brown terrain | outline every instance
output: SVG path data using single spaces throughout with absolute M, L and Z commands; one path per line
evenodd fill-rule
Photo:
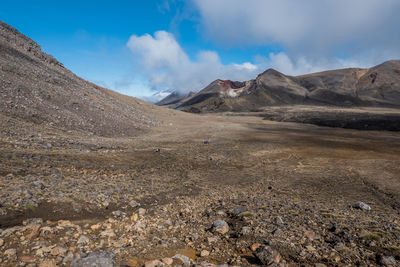
M 324 107 L 305 105 L 299 106 L 257 107 L 257 112 L 192 114 L 155 106 L 134 98 L 124 96 L 84 81 L 66 69 L 52 57 L 42 52 L 37 44 L 6 24 L 0 24 L 0 266 L 214 266 L 219 264 L 223 266 L 400 266 L 400 132 L 385 130 L 387 126 L 376 129 L 364 122 L 362 130 L 340 128 L 352 123 L 352 118 L 386 118 L 396 124 L 397 109 L 390 107 Z M 318 126 L 308 120 L 322 113 L 336 123 L 343 117 L 342 124 Z M 241 88 L 242 84 L 225 82 L 225 86 Z

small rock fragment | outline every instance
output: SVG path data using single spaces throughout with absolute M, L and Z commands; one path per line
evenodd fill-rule
M 81 245 L 85 245 L 89 243 L 90 239 L 89 241 L 89 238 L 84 235 L 82 235 L 79 239 L 77 243 Z
M 131 200 L 129 203 L 129 205 L 133 208 L 140 206 L 140 204 L 134 200 Z
M 245 226 L 241 228 L 240 233 L 242 235 L 248 235 L 252 233 L 252 228 L 248 226 Z
M 200 257 L 206 257 L 210 255 L 210 252 L 206 250 L 202 250 L 200 255 L 202 256 Z
M 24 219 L 23 224 L 24 226 L 31 225 L 39 225 L 43 223 L 43 219 L 41 218 L 30 218 L 25 220 Z
M 112 238 L 116 236 L 114 230 L 112 229 L 108 229 L 106 230 L 101 232 L 100 235 L 101 237 L 105 237 Z
M 254 254 L 260 260 L 262 264 L 267 265 L 269 265 L 275 263 L 279 263 L 281 259 L 281 256 L 278 251 L 269 246 L 262 246 L 258 248 Z
M 33 239 L 38 237 L 40 232 L 40 225 L 32 225 L 30 228 L 30 232 L 27 236 L 28 239 Z
M 176 259 L 181 262 L 183 266 L 188 267 L 190 266 L 190 260 L 187 256 L 180 254 L 178 254 L 174 256 L 171 258 Z
M 57 265 L 55 260 L 51 260 L 50 259 L 42 261 L 39 265 L 39 267 L 56 267 Z
M 239 206 L 237 207 L 232 210 L 232 214 L 235 216 L 237 216 L 242 213 L 246 211 L 247 211 L 247 207 L 243 206 Z
M 144 216 L 146 212 L 146 209 L 142 208 L 139 208 L 138 212 L 140 216 Z
M 380 263 L 384 266 L 400 266 L 400 264 L 397 264 L 397 263 L 396 259 L 392 256 L 382 256 L 380 260 Z
M 214 243 L 218 241 L 218 237 L 214 236 L 210 237 L 208 237 L 207 240 L 209 244 Z
M 253 212 L 249 211 L 245 211 L 241 213 L 237 216 L 242 217 L 252 217 L 254 215 Z
M 305 247 L 307 248 L 307 250 L 311 252 L 317 251 L 316 250 L 313 246 L 309 245 Z
M 215 213 L 220 216 L 225 217 L 226 215 L 225 211 L 221 210 L 219 210 Z
M 283 219 L 279 216 L 278 215 L 275 219 L 275 223 L 280 226 L 283 226 L 284 224 Z
M 20 256 L 19 259 L 21 261 L 26 263 L 30 263 L 35 261 L 35 257 L 34 256 L 26 255 L 22 255 L 24 256 Z
M 257 250 L 261 245 L 260 243 L 255 243 L 250 246 L 251 251 L 253 251 L 253 252 Z
M 216 265 L 211 263 L 207 261 L 203 261 L 201 262 L 196 266 L 205 267 L 216 267 Z
M 9 258 L 15 257 L 16 255 L 16 249 L 13 248 L 5 250 L 4 255 L 8 257 Z
M 52 249 L 50 253 L 52 254 L 50 255 L 57 256 L 64 256 L 67 252 L 68 250 L 66 248 L 60 247 L 56 247 Z
M 91 226 L 90 227 L 93 231 L 98 230 L 102 227 L 101 226 L 100 224 L 95 224 Z
M 138 219 L 138 214 L 134 213 L 136 214 L 134 214 L 131 216 L 131 220 L 132 222 L 136 222 Z
M 165 258 L 164 259 L 163 257 L 162 262 L 168 265 L 172 265 L 173 261 L 173 259 L 168 257 Z
M 316 236 L 315 232 L 311 231 L 306 231 L 304 234 L 308 239 L 312 241 L 313 240 L 314 240 Z
M 217 232 L 221 234 L 224 234 L 228 232 L 229 230 L 229 225 L 223 220 L 217 220 L 213 222 L 212 230 L 213 232 Z
M 72 227 L 75 225 L 68 220 L 59 220 L 58 223 L 59 226 L 64 227 Z
M 158 260 L 153 260 L 145 262 L 144 266 L 147 267 L 160 267 L 165 265 L 160 261 Z
M 74 260 L 74 256 L 73 252 L 69 251 L 65 257 L 64 256 L 63 263 L 65 264 L 73 261 Z
M 371 207 L 367 204 L 363 202 L 358 202 L 360 203 L 355 203 L 357 204 L 353 205 L 354 208 L 362 210 L 369 211 L 371 210 Z
M 116 218 L 122 218 L 126 216 L 126 213 L 119 210 L 114 211 L 112 212 L 112 216 Z

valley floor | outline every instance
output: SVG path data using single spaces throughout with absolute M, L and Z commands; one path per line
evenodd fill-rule
M 113 139 L 83 135 L 77 132 L 65 132 L 24 123 L 8 117 L 1 117 L 0 156 L 0 266 L 69 266 L 71 262 L 93 251 L 106 250 L 115 253 L 118 264 L 129 266 L 140 266 L 151 260 L 179 263 L 187 261 L 202 266 L 225 263 L 242 266 L 254 265 L 291 266 L 373 266 L 377 265 L 398 266 L 400 261 L 400 132 L 368 131 L 323 127 L 313 125 L 287 122 L 275 122 L 252 116 L 195 115 L 176 112 L 164 118 L 164 124 L 137 137 Z M 370 211 L 353 208 L 360 201 L 372 207 Z M 222 228 L 212 227 L 215 220 L 223 220 L 228 224 L 229 230 L 222 222 Z

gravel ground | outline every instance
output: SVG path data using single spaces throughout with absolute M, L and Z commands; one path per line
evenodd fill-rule
M 335 129 L 294 123 L 270 122 L 257 117 L 208 115 L 198 116 L 183 113 L 172 117 L 162 127 L 154 128 L 147 134 L 131 138 L 101 138 L 72 132 L 68 133 L 44 127 L 39 128 L 16 121 L 13 127 L 1 128 L 0 149 L 0 266 L 84 266 L 94 259 L 111 263 L 105 266 L 135 266 L 200 265 L 225 264 L 241 266 L 260 265 L 283 266 L 398 266 L 400 258 L 399 172 L 400 138 L 399 133 Z

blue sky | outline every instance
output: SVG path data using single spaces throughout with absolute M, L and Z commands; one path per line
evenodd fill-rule
M 400 23 L 400 0 L 335 0 L 310 0 L 303 2 L 291 0 L 192 0 L 116 1 L 38 1 L 4 0 L 0 10 L 0 19 L 14 27 L 40 44 L 44 51 L 54 56 L 68 68 L 83 78 L 128 95 L 145 97 L 162 90 L 176 90 L 183 93 L 199 90 L 217 78 L 240 80 L 255 78 L 257 74 L 270 67 L 292 75 L 335 68 L 359 66 L 368 67 L 388 59 L 400 58 L 400 36 L 397 28 Z

